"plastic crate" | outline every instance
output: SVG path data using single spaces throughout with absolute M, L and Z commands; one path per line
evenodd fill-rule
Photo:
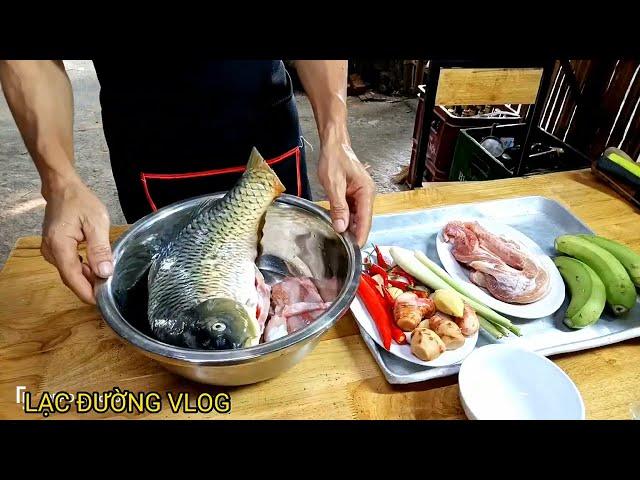
M 491 127 L 481 127 L 461 130 L 455 149 L 453 161 L 448 179 L 455 181 L 467 181 L 488 180 L 513 177 L 519 160 L 519 155 L 515 155 L 510 163 L 506 163 L 501 159 L 496 158 L 480 145 L 483 138 L 491 135 Z M 565 151 L 557 157 L 530 157 L 523 163 L 522 177 L 536 174 L 587 168 L 591 163 L 589 158 L 561 140 L 539 128 L 535 128 L 532 132 L 532 139 L 531 144 L 540 143 L 549 147 L 560 147 Z M 526 131 L 526 123 L 507 125 L 499 125 L 495 127 L 494 135 L 501 138 L 513 138 L 516 145 L 522 145 Z
M 490 126 L 494 124 L 502 125 L 516 123 L 521 121 L 520 117 L 503 118 L 485 117 L 463 117 L 454 115 L 441 105 L 434 109 L 434 117 L 431 124 L 428 148 L 427 149 L 427 167 L 430 163 L 438 170 L 447 172 L 447 179 L 452 163 L 457 140 L 460 130 L 467 128 L 486 126 Z M 505 105 L 500 105 L 499 108 L 514 113 L 516 112 Z M 428 180 L 435 181 L 437 180 L 428 178 Z
M 429 141 L 427 148 L 425 176 L 428 181 L 447 181 L 448 179 L 457 140 L 460 130 L 466 128 L 516 123 L 521 121 L 520 116 L 506 117 L 465 117 L 454 115 L 443 106 L 435 106 L 430 128 Z M 411 162 L 415 164 L 420 135 L 422 130 L 422 112 L 424 108 L 423 100 L 424 90 L 424 85 L 419 86 L 418 102 L 412 140 Z M 495 105 L 496 108 L 516 114 L 515 110 L 505 105 Z M 446 172 L 445 176 L 431 176 L 430 172 Z
M 449 181 L 449 171 L 439 169 L 434 165 L 430 163 L 427 163 L 425 172 L 425 176 L 430 180 L 427 181 L 436 182 L 444 182 Z

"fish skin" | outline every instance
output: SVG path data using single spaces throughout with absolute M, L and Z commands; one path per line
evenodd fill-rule
M 259 299 L 256 283 L 256 261 L 259 238 L 266 210 L 285 189 L 275 173 L 254 148 L 244 173 L 237 183 L 223 198 L 200 211 L 178 234 L 154 262 L 150 271 L 148 283 L 149 296 L 148 315 L 152 332 L 159 340 L 179 346 L 204 349 L 240 348 L 257 344 L 263 328 L 255 317 Z M 235 302 L 213 302 L 214 299 L 229 299 Z

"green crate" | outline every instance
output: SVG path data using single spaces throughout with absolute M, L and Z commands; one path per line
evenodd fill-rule
M 485 137 L 491 135 L 491 127 L 481 127 L 460 130 L 454 153 L 449 179 L 453 181 L 467 181 L 486 180 L 513 177 L 513 172 L 481 146 L 479 142 Z M 520 137 L 527 124 L 513 124 L 495 127 L 495 137 Z
M 461 130 L 456 145 L 449 177 L 450 181 L 472 181 L 510 178 L 514 176 L 518 159 L 514 158 L 510 165 L 506 165 L 500 160 L 496 158 L 480 145 L 483 138 L 491 135 L 492 127 L 478 127 Z M 590 167 L 590 159 L 561 140 L 539 128 L 534 128 L 532 132 L 531 144 L 539 142 L 550 147 L 560 147 L 565 151 L 557 158 L 550 161 L 543 158 L 528 158 L 523 165 L 522 176 L 559 171 L 565 171 Z M 510 137 L 515 138 L 515 143 L 521 145 L 526 134 L 526 123 L 495 126 L 494 135 L 501 138 Z

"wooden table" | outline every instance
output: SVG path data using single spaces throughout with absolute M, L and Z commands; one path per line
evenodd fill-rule
M 104 392 L 116 387 L 129 391 L 187 392 L 191 395 L 227 391 L 231 397 L 231 414 L 173 414 L 167 407 L 157 414 L 119 415 L 112 413 L 79 415 L 73 407 L 68 414 L 54 414 L 55 418 L 103 418 L 126 417 L 148 418 L 363 419 L 465 419 L 459 402 L 456 376 L 403 386 L 392 386 L 385 381 L 359 334 L 353 318 L 348 314 L 327 332 L 314 351 L 295 367 L 279 377 L 256 385 L 225 389 L 192 383 L 170 373 L 120 341 L 104 323 L 95 307 L 84 305 L 61 284 L 55 269 L 45 262 L 39 252 L 40 237 L 28 237 L 19 240 L 0 275 L 0 418 L 42 418 L 35 414 L 26 414 L 16 402 L 16 386 L 25 386 L 37 400 L 45 392 Z M 640 250 L 640 214 L 586 170 L 488 182 L 428 184 L 424 189 L 378 196 L 374 212 L 385 213 L 451 204 L 536 194 L 556 199 L 568 207 L 598 233 L 623 242 Z M 635 340 L 578 353 L 555 356 L 553 360 L 575 381 L 583 396 L 588 417 L 595 419 L 630 419 L 632 406 L 640 401 L 640 340 Z M 126 228 L 117 226 L 112 232 L 114 240 Z

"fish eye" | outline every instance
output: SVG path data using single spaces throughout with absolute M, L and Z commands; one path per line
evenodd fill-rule
M 225 331 L 227 327 L 226 326 L 224 323 L 220 322 L 216 322 L 216 323 L 212 325 L 212 329 L 217 332 L 221 332 Z

